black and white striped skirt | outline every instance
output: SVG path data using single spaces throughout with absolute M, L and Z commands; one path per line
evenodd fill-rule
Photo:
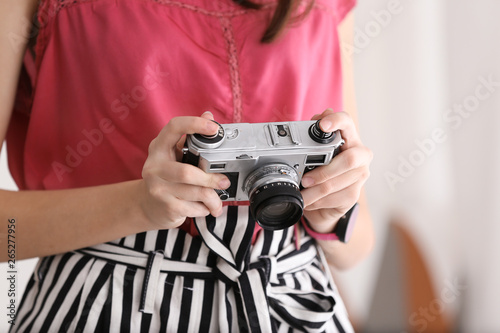
M 179 229 L 151 231 L 129 236 L 115 241 L 62 254 L 41 258 L 24 293 L 16 319 L 15 325 L 11 326 L 10 332 L 237 332 L 353 332 L 345 308 L 327 269 L 322 255 L 311 238 L 298 226 L 275 232 L 261 230 L 254 245 L 251 244 L 255 222 L 249 217 L 248 206 L 230 206 L 224 208 L 224 214 L 217 218 L 210 217 L 194 219 L 200 236 L 194 237 Z

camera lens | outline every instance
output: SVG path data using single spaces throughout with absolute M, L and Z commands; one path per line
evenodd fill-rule
M 262 215 L 266 218 L 272 218 L 276 216 L 280 216 L 290 211 L 291 208 L 292 210 L 294 206 L 288 202 L 279 202 L 275 204 L 271 204 L 262 209 Z
M 253 216 L 256 220 L 264 229 L 273 230 L 280 230 L 291 226 L 300 220 L 303 212 L 303 201 L 298 184 L 298 176 L 296 172 L 292 167 L 281 164 L 273 164 L 271 165 L 266 165 L 252 172 L 246 179 L 245 186 L 249 191 L 250 209 Z
M 302 215 L 303 203 L 299 198 L 292 196 L 278 195 L 275 197 L 267 200 L 263 202 L 256 208 L 255 217 L 257 221 L 264 229 L 273 230 L 280 230 L 291 226 L 300 220 Z

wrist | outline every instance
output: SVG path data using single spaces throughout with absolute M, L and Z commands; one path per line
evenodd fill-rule
M 334 229 L 342 215 L 331 216 L 328 218 L 324 218 L 322 214 L 317 214 L 316 211 L 313 215 L 306 211 L 303 216 L 304 222 L 306 222 L 309 229 L 317 233 L 331 233 Z
M 328 226 L 330 224 L 328 223 L 324 223 L 322 227 L 318 228 L 319 227 L 312 227 L 311 225 L 305 216 L 303 216 L 301 220 L 301 222 L 304 228 L 309 235 L 313 238 L 317 240 L 339 240 L 338 236 L 334 233 L 334 227 L 336 224 Z
M 357 203 L 339 219 L 337 221 L 334 226 L 329 229 L 325 232 L 320 232 L 311 228 L 306 218 L 303 216 L 301 221 L 304 227 L 310 236 L 318 240 L 339 240 L 344 243 L 346 243 L 350 240 L 357 217 L 359 210 L 359 204 Z M 323 231 L 322 229 L 319 230 Z
M 131 205 L 132 209 L 131 216 L 128 220 L 133 224 L 135 228 L 139 228 L 141 230 L 137 232 L 147 231 L 155 229 L 148 213 L 147 200 L 147 189 L 145 181 L 142 179 L 136 180 L 138 181 L 133 181 L 133 185 L 131 187 L 131 196 L 132 200 Z

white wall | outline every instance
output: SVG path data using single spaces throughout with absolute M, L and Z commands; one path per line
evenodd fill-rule
M 375 221 L 378 243 L 373 255 L 368 260 L 352 271 L 340 275 L 341 284 L 356 316 L 362 319 L 367 317 L 380 262 L 389 218 L 397 213 L 407 217 L 407 226 L 414 235 L 432 274 L 434 287 L 439 296 L 449 282 L 460 278 L 466 285 L 455 300 L 444 304 L 449 315 L 461 310 L 459 324 L 464 332 L 500 332 L 500 317 L 496 313 L 498 309 L 500 270 L 500 211 L 497 201 L 500 193 L 499 161 L 500 155 L 498 127 L 500 100 L 500 87 L 496 87 L 482 100 L 475 97 L 478 89 L 484 94 L 488 92 L 480 80 L 491 75 L 495 81 L 500 81 L 500 2 L 492 0 L 471 1 L 463 0 L 399 0 L 358 1 L 356 17 L 357 52 L 354 56 L 355 76 L 361 132 L 363 140 L 375 153 L 371 178 L 367 185 L 370 207 Z M 397 175 L 403 159 L 412 159 L 420 163 L 402 177 L 392 188 L 386 178 L 389 172 Z M 431 137 L 435 129 L 443 130 L 445 138 L 425 155 L 419 145 Z M 454 105 L 465 103 L 471 111 L 453 120 L 449 118 Z M 394 14 L 379 16 L 391 9 L 398 8 Z
M 451 203 L 452 180 L 447 170 L 450 166 L 449 147 L 443 145 L 435 148 L 413 172 L 409 172 L 398 182 L 391 184 L 386 178 L 398 174 L 402 158 L 407 161 L 418 147 L 415 140 L 422 141 L 431 137 L 434 129 L 442 126 L 441 116 L 448 104 L 448 94 L 445 41 L 443 15 L 443 3 L 438 1 L 404 1 L 373 0 L 358 3 L 356 11 L 355 46 L 358 52 L 354 54 L 355 77 L 361 134 L 365 144 L 374 151 L 375 156 L 372 166 L 372 175 L 366 187 L 377 233 L 377 246 L 372 256 L 364 263 L 351 272 L 344 274 L 348 297 L 361 318 L 366 318 L 371 295 L 382 253 L 388 220 L 395 214 L 401 212 L 409 218 L 407 227 L 417 236 L 417 241 L 426 254 L 438 285 L 454 274 L 452 266 L 454 244 L 451 238 L 437 236 L 449 233 L 451 221 L 446 219 Z M 443 239 L 450 244 L 443 246 Z M 436 235 L 429 240 L 428 234 Z
M 454 153 L 453 163 L 455 167 L 454 180 L 456 188 L 455 216 L 458 223 L 454 226 L 463 232 L 461 247 L 461 261 L 467 288 L 465 292 L 463 309 L 462 326 L 464 332 L 500 332 L 500 318 L 498 314 L 500 294 L 500 207 L 498 203 L 500 196 L 500 134 L 498 128 L 500 121 L 500 22 L 497 17 L 500 12 L 500 2 L 493 0 L 470 1 L 462 0 L 448 0 L 449 16 L 447 45 L 449 49 L 450 89 L 453 102 L 463 101 L 476 87 L 478 76 L 490 77 L 496 82 L 495 91 L 465 118 L 457 129 L 453 130 L 452 138 Z

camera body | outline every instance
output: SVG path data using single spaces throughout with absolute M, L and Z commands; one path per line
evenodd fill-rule
M 303 201 L 300 192 L 300 183 L 303 175 L 316 167 L 329 164 L 334 156 L 338 154 L 344 142 L 339 131 L 328 133 L 322 132 L 319 126 L 319 121 L 295 121 L 289 122 L 219 124 L 219 133 L 210 137 L 198 134 L 187 136 L 183 162 L 197 166 L 207 173 L 223 173 L 231 180 L 231 186 L 224 190 L 215 190 L 223 201 L 249 201 L 252 215 L 263 228 L 274 230 L 283 229 L 296 223 L 302 217 Z

